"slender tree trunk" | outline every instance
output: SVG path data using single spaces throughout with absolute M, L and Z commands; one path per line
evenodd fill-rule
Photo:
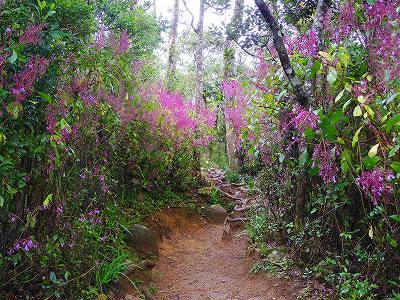
M 274 47 L 278 54 L 281 65 L 288 80 L 293 89 L 297 99 L 296 99 L 299 104 L 305 107 L 309 107 L 309 95 L 304 88 L 304 85 L 297 76 L 293 68 L 283 40 L 283 35 L 278 24 L 264 0 L 254 0 L 261 13 L 265 19 L 272 33 Z M 303 168 L 299 167 L 299 172 L 296 181 L 296 191 L 295 220 L 296 229 L 300 229 L 305 213 L 306 197 L 307 173 Z M 297 144 L 293 146 L 293 159 L 298 161 L 300 153 L 299 145 Z
M 204 26 L 205 4 L 205 0 L 200 0 L 199 17 L 197 27 L 197 40 L 195 52 L 195 63 L 196 67 L 195 82 L 195 100 L 197 105 L 201 107 L 205 106 L 205 103 L 203 95 L 204 77 L 204 59 L 203 55 L 204 45 Z
M 259 10 L 265 19 L 272 33 L 273 37 L 273 41 L 274 47 L 278 54 L 281 65 L 292 87 L 297 98 L 298 103 L 304 106 L 308 106 L 309 102 L 309 97 L 303 88 L 303 85 L 293 69 L 292 65 L 283 40 L 283 36 L 279 26 L 266 3 L 262 0 L 254 0 L 255 3 L 259 9 Z
M 238 33 L 238 27 L 241 23 L 243 19 L 244 0 L 235 0 L 234 10 L 233 15 L 231 21 L 226 30 L 226 36 L 224 54 L 224 80 L 230 80 L 234 78 L 236 74 L 236 49 L 234 39 L 237 39 Z M 234 130 L 233 126 L 226 122 L 225 131 L 225 142 L 226 152 L 228 157 L 229 165 L 231 169 L 236 170 L 240 168 L 243 164 L 240 158 L 237 147 L 237 142 L 240 138 Z M 229 101 L 233 99 L 225 99 L 224 108 L 230 105 Z M 225 114 L 225 108 L 224 110 L 224 116 Z
M 170 41 L 168 59 L 167 72 L 166 79 L 168 89 L 172 89 L 174 85 L 176 77 L 177 52 L 177 39 L 178 35 L 179 13 L 179 0 L 174 0 L 173 19 L 170 34 Z

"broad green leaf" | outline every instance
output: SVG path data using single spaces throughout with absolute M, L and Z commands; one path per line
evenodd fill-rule
M 12 54 L 8 59 L 11 64 L 14 64 L 16 61 L 18 57 L 17 53 L 15 51 L 14 49 Z
M 388 157 L 390 158 L 395 156 L 396 154 L 400 149 L 400 145 L 396 145 L 393 149 L 390 150 Z
M 337 129 L 333 126 L 328 117 L 323 117 L 325 118 L 321 118 L 321 124 L 320 126 L 322 130 L 322 132 L 325 138 L 332 142 L 336 141 L 336 140 L 338 133 Z
M 327 76 L 327 80 L 331 86 L 332 85 L 335 83 L 335 82 L 337 78 L 337 71 L 335 69 L 331 68 L 331 69 Z
M 400 223 L 400 215 L 391 215 L 390 218 L 396 222 Z
M 362 104 L 365 103 L 366 99 L 361 95 L 357 97 L 357 101 Z
M 364 126 L 361 126 L 356 132 L 354 136 L 353 135 L 352 144 L 353 149 L 358 142 L 359 140 L 359 134 L 361 130 Z
M 52 101 L 52 98 L 47 94 L 42 92 L 38 92 L 38 93 L 41 97 L 41 98 L 49 103 L 53 102 Z
M 341 154 L 341 169 L 343 173 L 346 173 L 349 169 L 349 168 L 352 163 L 349 150 L 345 149 Z
M 345 142 L 342 138 L 338 137 L 337 140 L 337 142 L 343 145 L 345 144 Z
M 316 60 L 313 65 L 310 71 L 309 78 L 310 79 L 314 78 L 318 73 L 320 70 L 322 65 L 320 61 Z
M 351 104 L 351 102 L 353 101 L 350 100 L 346 101 L 346 102 L 343 106 L 343 110 L 342 108 L 343 112 L 345 112 L 347 107 Z
M 353 116 L 356 117 L 358 117 L 362 115 L 362 110 L 360 106 L 358 105 L 357 105 L 354 110 L 353 112 Z
M 4 201 L 5 202 L 3 197 L 0 195 L 0 207 L 1 209 L 4 205 Z
M 302 168 L 305 164 L 308 158 L 308 153 L 306 149 L 300 156 L 299 159 L 299 163 Z
M 346 69 L 350 61 L 350 56 L 346 53 L 347 51 L 345 50 L 347 49 L 343 48 L 346 52 L 342 52 L 344 51 L 338 53 L 337 56 L 338 57 L 341 64 L 342 64 Z
M 52 200 L 53 198 L 53 194 L 49 194 L 45 199 L 43 203 L 43 206 L 48 206 Z
M 397 172 L 395 173 L 400 173 L 400 161 L 396 161 L 391 164 L 389 165 Z
M 376 156 L 377 154 L 378 149 L 380 144 L 379 143 L 377 144 L 372 147 L 371 148 L 368 153 L 368 156 L 371 157 L 371 158 Z
M 335 101 L 335 103 L 339 101 L 342 97 L 345 91 L 345 89 L 344 89 L 336 96 Z
M 374 112 L 369 105 L 364 105 L 364 107 L 369 115 L 373 118 L 375 117 L 375 113 Z
M 396 116 L 392 118 L 387 121 L 385 126 L 386 128 L 386 133 L 389 133 L 394 126 L 400 125 L 400 115 L 396 115 Z
M 378 156 L 372 157 L 367 156 L 363 158 L 363 163 L 368 170 L 370 170 L 376 167 L 376 166 L 380 160 L 380 158 Z

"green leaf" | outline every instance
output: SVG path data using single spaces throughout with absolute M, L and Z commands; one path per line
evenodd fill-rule
M 390 150 L 388 157 L 391 158 L 395 156 L 398 151 L 399 149 L 400 151 L 400 145 L 396 145 L 393 149 Z
M 4 198 L 0 195 L 0 207 L 1 209 L 4 205 L 4 201 L 5 202 Z
M 376 156 L 375 157 L 371 157 L 367 156 L 363 158 L 363 162 L 366 168 L 369 170 L 373 169 L 377 165 L 380 160 L 380 158 Z
M 321 118 L 321 126 L 322 132 L 324 137 L 330 141 L 335 142 L 338 134 L 338 133 L 337 129 L 334 127 L 328 117 L 325 117 Z
M 361 126 L 356 132 L 354 136 L 353 135 L 352 144 L 353 149 L 358 142 L 359 140 L 359 135 L 361 130 L 364 126 Z
M 11 64 L 14 64 L 16 61 L 18 57 L 17 53 L 15 51 L 14 49 L 12 54 L 8 59 Z
M 396 222 L 400 223 L 400 215 L 393 215 L 389 216 L 390 218 Z
M 352 101 L 350 99 L 347 101 L 346 102 L 343 106 L 342 110 L 344 111 L 342 112 L 345 112 L 347 107 L 351 104 Z
M 330 71 L 327 76 L 327 80 L 331 86 L 332 85 L 335 83 L 335 82 L 337 78 L 337 71 L 335 69 L 331 68 Z
M 304 166 L 308 158 L 308 153 L 306 149 L 300 156 L 299 159 L 299 163 L 301 167 L 305 167 Z
M 386 128 L 386 133 L 389 133 L 394 126 L 399 125 L 400 125 L 400 115 L 396 115 L 396 116 L 392 118 L 387 121 L 385 126 Z
M 52 98 L 47 94 L 42 92 L 38 92 L 38 93 L 42 99 L 48 102 L 48 103 L 52 103 Z
M 310 71 L 309 79 L 311 79 L 315 77 L 318 73 L 321 68 L 322 65 L 320 61 L 316 60 L 313 65 Z
M 357 105 L 354 110 L 353 112 L 353 116 L 356 117 L 358 117 L 362 115 L 362 110 L 360 106 L 358 105 Z
M 53 198 L 53 194 L 49 194 L 45 199 L 43 203 L 43 206 L 48 206 L 52 200 Z
M 374 112 L 369 105 L 364 105 L 364 107 L 369 115 L 373 118 L 375 117 L 375 113 Z
M 345 142 L 342 138 L 338 137 L 337 140 L 337 142 L 343 145 L 345 144 Z
M 371 148 L 368 153 L 368 156 L 371 157 L 371 158 L 376 156 L 377 154 L 378 149 L 380 144 L 379 143 L 377 144 L 372 147 Z
M 346 123 L 349 121 L 349 118 L 345 116 L 344 116 L 342 111 L 336 111 L 332 114 L 331 118 L 332 122 L 333 125 L 337 124 L 337 123 L 342 121 Z
M 341 154 L 341 168 L 343 173 L 346 173 L 349 169 L 349 168 L 352 164 L 352 162 L 349 150 L 347 149 L 345 149 Z
M 335 103 L 339 101 L 342 97 L 345 91 L 345 89 L 344 89 L 336 96 L 335 101 Z
M 391 164 L 389 165 L 397 172 L 395 173 L 400 173 L 400 161 L 395 161 Z
M 314 176 L 318 174 L 319 170 L 319 169 L 318 167 L 312 168 L 313 167 L 309 168 L 308 172 L 310 176 Z

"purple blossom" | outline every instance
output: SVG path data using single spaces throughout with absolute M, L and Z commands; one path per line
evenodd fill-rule
M 307 110 L 303 109 L 299 106 L 295 107 L 294 112 L 295 116 L 292 122 L 293 122 L 293 126 L 300 132 L 304 132 L 304 131 L 307 127 L 312 129 L 316 129 L 318 121 L 320 120 L 318 115 L 315 115 L 311 110 Z
M 58 217 L 62 216 L 64 213 L 64 206 L 61 202 L 57 207 L 56 212 Z
M 96 34 L 96 38 L 94 43 L 93 46 L 96 50 L 101 50 L 105 47 L 106 43 L 106 32 L 104 27 L 101 27 L 99 32 Z
M 41 41 L 42 30 L 48 25 L 44 24 L 34 25 L 32 24 L 27 28 L 25 32 L 20 38 L 19 42 L 22 44 L 27 44 L 38 45 Z
M 339 20 L 337 28 L 335 35 L 337 41 L 343 38 L 347 38 L 350 34 L 357 26 L 355 18 L 355 11 L 354 2 L 350 0 L 343 6 L 340 12 Z
M 299 38 L 297 42 L 297 46 L 298 52 L 308 57 L 314 57 L 317 55 L 318 51 L 318 43 L 319 39 L 315 30 L 310 30 L 309 32 L 303 35 Z
M 130 46 L 129 36 L 127 30 L 125 30 L 121 32 L 120 35 L 118 42 L 114 46 L 114 52 L 116 56 L 120 56 L 121 54 L 125 53 L 129 50 Z
M 374 205 L 377 205 L 379 200 L 383 196 L 389 196 L 393 189 L 393 185 L 389 182 L 396 178 L 391 170 L 385 170 L 378 168 L 371 171 L 363 171 L 361 175 L 356 179 L 356 183 L 361 187 L 366 198 L 371 198 Z
M 33 241 L 31 238 L 25 238 L 27 239 L 22 239 L 15 242 L 14 246 L 8 252 L 9 255 L 13 255 L 14 254 L 20 250 L 22 250 L 26 252 L 28 252 L 38 247 L 38 244 L 34 242 Z
M 319 174 L 322 178 L 325 183 L 335 183 L 337 180 L 338 168 L 335 162 L 336 154 L 335 148 L 331 148 L 330 144 L 326 141 L 322 141 L 322 142 L 315 146 L 312 158 L 313 162 L 312 167 L 315 168 L 317 163 L 319 163 Z
M 15 84 L 11 91 L 14 96 L 15 100 L 20 103 L 24 102 L 29 95 L 31 94 L 35 81 L 45 74 L 49 63 L 46 59 L 38 56 L 30 57 L 28 64 L 25 69 L 18 73 L 14 75 Z

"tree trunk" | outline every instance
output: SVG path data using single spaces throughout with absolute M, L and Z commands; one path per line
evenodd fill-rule
M 235 0 L 234 10 L 233 15 L 231 21 L 226 30 L 226 36 L 224 54 L 224 79 L 229 80 L 233 79 L 236 75 L 236 49 L 234 41 L 238 36 L 237 30 L 243 19 L 244 0 Z M 225 128 L 225 146 L 229 164 L 230 169 L 235 170 L 239 169 L 243 164 L 240 158 L 237 148 L 237 142 L 240 138 L 234 130 L 233 126 L 227 122 Z M 233 99 L 225 99 L 224 108 L 230 105 L 229 100 Z M 224 117 L 225 115 L 225 108 L 224 110 Z
M 172 89 L 176 80 L 176 75 L 177 53 L 177 42 L 179 18 L 179 1 L 181 0 L 174 0 L 173 17 L 173 19 L 170 34 L 170 40 L 168 60 L 166 80 L 168 89 Z
M 293 89 L 297 99 L 296 99 L 299 104 L 305 107 L 309 107 L 310 97 L 303 87 L 302 83 L 295 73 L 293 68 L 283 40 L 283 36 L 279 26 L 266 3 L 262 0 L 254 0 L 261 13 L 265 19 L 272 33 L 274 47 L 278 54 L 281 65 L 287 77 L 289 82 Z M 306 170 L 299 167 L 299 173 L 296 182 L 296 194 L 295 217 L 296 230 L 300 230 L 305 213 L 306 197 L 307 174 Z M 297 144 L 293 146 L 295 149 L 293 159 L 298 161 L 300 153 L 299 145 Z
M 205 4 L 205 0 L 200 0 L 199 17 L 197 27 L 197 40 L 195 52 L 195 63 L 196 67 L 195 82 L 195 97 L 196 105 L 200 107 L 206 106 L 205 105 L 203 94 L 204 76 L 204 66 L 203 68 L 204 60 L 203 54 L 204 44 L 204 24 Z
M 297 102 L 303 106 L 307 107 L 309 103 L 309 97 L 303 88 L 303 86 L 300 80 L 297 76 L 291 64 L 290 59 L 285 46 L 282 33 L 279 26 L 266 3 L 262 0 L 254 0 L 255 3 L 259 9 L 259 10 L 265 19 L 272 33 L 273 37 L 273 43 L 276 50 L 278 54 L 281 65 L 292 87 L 297 98 Z

